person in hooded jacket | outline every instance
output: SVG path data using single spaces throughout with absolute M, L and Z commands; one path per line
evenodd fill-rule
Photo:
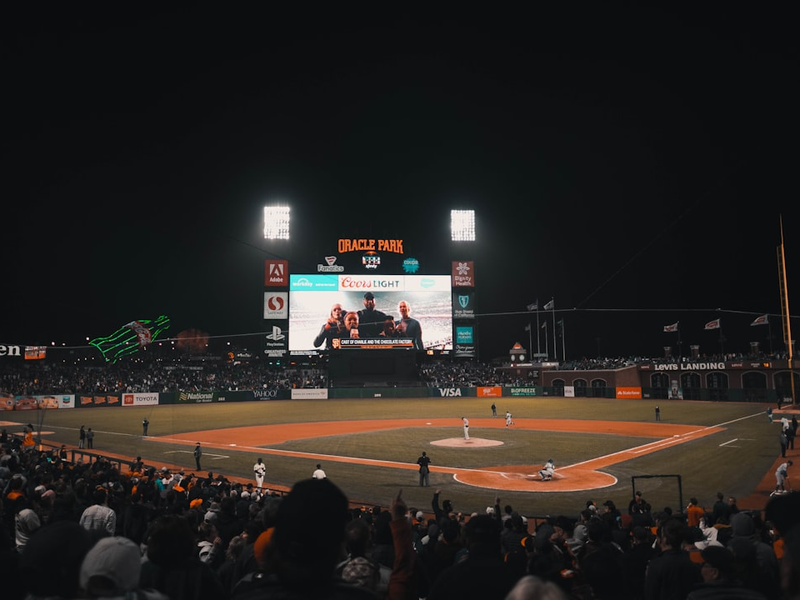
M 731 519 L 731 536 L 726 547 L 733 552 L 736 566 L 736 571 L 743 580 L 745 587 L 759 591 L 769 598 L 778 598 L 780 591 L 780 581 L 778 561 L 772 547 L 761 539 L 756 520 L 748 513 L 743 511 L 734 515 Z

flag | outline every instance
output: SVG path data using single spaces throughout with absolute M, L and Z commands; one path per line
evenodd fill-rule
M 541 329 L 546 329 L 547 327 L 547 323 L 548 322 L 544 321 L 541 327 Z
M 531 325 L 529 324 L 525 326 L 524 330 L 526 331 L 530 331 L 531 329 Z
M 768 314 L 764 314 L 764 315 L 757 317 L 751 324 L 751 326 L 761 325 L 766 324 L 768 324 Z
M 545 311 L 554 309 L 554 301 L 555 300 L 551 299 L 552 300 L 545 304 L 543 308 Z
M 719 329 L 721 326 L 721 319 L 718 318 L 707 323 L 705 325 L 704 329 L 707 330 Z
M 678 330 L 678 326 L 679 322 L 672 323 L 674 324 L 664 326 L 663 329 L 664 332 L 677 332 Z
M 537 299 L 534 303 L 527 305 L 527 310 L 529 311 L 533 311 L 538 310 L 538 301 Z

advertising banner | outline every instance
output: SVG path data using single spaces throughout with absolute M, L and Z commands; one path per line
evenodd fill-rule
M 252 399 L 259 401 L 266 400 L 276 400 L 291 399 L 290 390 L 284 389 L 270 388 L 272 389 L 255 389 L 252 391 L 253 397 Z
M 476 355 L 476 347 L 474 341 L 474 330 L 473 326 L 456 326 L 455 330 L 456 334 L 456 343 L 454 355 L 460 357 L 472 357 Z
M 334 338 L 332 345 L 332 349 L 414 349 L 415 344 L 413 339 L 409 338 L 367 338 L 363 339 L 347 338 Z
M 453 287 L 475 287 L 474 265 L 474 261 L 452 261 L 452 272 L 451 274 Z
M 13 396 L 9 394 L 2 393 L 0 396 L 0 410 L 39 410 L 74 408 L 75 404 L 75 396 L 71 394 L 45 395 L 35 395 Z
M 266 357 L 275 357 L 279 358 L 285 356 L 288 346 L 288 323 L 284 321 L 276 322 L 272 322 L 267 326 L 268 332 L 263 339 L 263 352 Z
M 437 390 L 440 397 L 462 397 L 462 389 L 457 387 L 452 387 L 450 388 L 434 388 Z
M 474 292 L 456 292 L 453 296 L 453 315 L 454 319 L 475 319 L 475 296 Z
M 115 395 L 78 395 L 79 401 L 78 406 L 82 408 L 88 407 L 105 406 L 121 406 L 121 399 L 120 395 L 113 394 Z
M 621 399 L 642 399 L 642 391 L 641 387 L 616 387 L 616 398 Z
M 216 401 L 217 395 L 217 391 L 202 391 L 200 392 L 179 392 L 177 398 L 177 402 L 180 404 L 211 403 Z
M 303 388 L 291 389 L 291 399 L 328 399 L 328 388 L 311 388 L 307 389 Z
M 535 387 L 513 387 L 509 389 L 510 396 L 537 396 L 536 389 Z
M 477 396 L 480 397 L 502 397 L 502 386 L 480 386 L 476 388 Z
M 264 308 L 263 319 L 288 319 L 289 315 L 288 306 L 289 308 L 288 292 L 264 292 Z
M 284 260 L 265 260 L 265 280 L 264 285 L 267 287 L 286 287 L 288 284 L 288 276 L 289 270 L 288 265 L 288 261 Z
M 156 391 L 151 393 L 126 393 L 122 395 L 122 406 L 150 406 L 159 404 L 159 395 Z

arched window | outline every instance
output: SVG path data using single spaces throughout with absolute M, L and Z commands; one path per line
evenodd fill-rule
M 715 371 L 706 374 L 706 386 L 708 389 L 709 399 L 715 401 L 726 401 L 730 398 L 728 394 L 729 380 L 728 375 L 723 372 Z
M 661 372 L 663 373 L 654 373 L 650 375 L 650 383 L 651 389 L 650 393 L 652 398 L 667 399 L 670 385 L 670 380 L 668 374 Z
M 695 372 L 687 372 L 682 374 L 681 375 L 681 386 L 684 399 L 695 400 L 701 400 L 701 378 L 699 374 Z
M 757 371 L 751 371 L 743 374 L 742 379 L 742 385 L 745 400 L 749 402 L 762 402 L 767 401 L 767 384 L 768 380 L 765 373 Z
M 607 382 L 603 379 L 597 379 L 591 380 L 592 393 L 592 397 L 596 397 L 601 398 L 606 397 Z

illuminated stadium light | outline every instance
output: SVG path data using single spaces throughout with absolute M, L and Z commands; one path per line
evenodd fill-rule
M 451 241 L 475 241 L 475 210 L 451 210 Z
M 290 208 L 285 206 L 269 206 L 264 208 L 264 239 L 282 239 L 289 240 Z

